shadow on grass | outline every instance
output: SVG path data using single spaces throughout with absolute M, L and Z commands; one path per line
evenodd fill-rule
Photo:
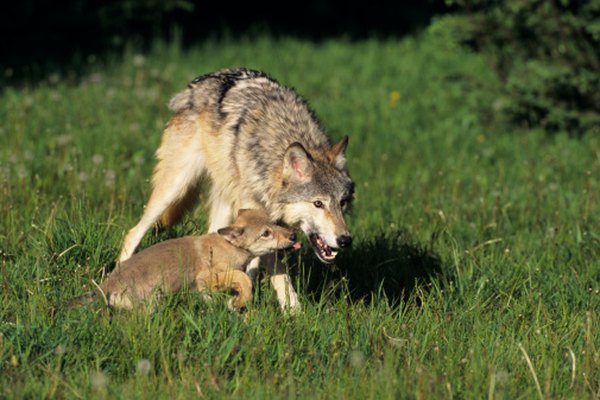
M 304 274 L 306 294 L 316 300 L 325 293 L 338 297 L 349 293 L 350 301 L 364 301 L 368 303 L 376 299 L 385 298 L 390 306 L 397 306 L 402 300 L 407 300 L 418 284 L 420 287 L 427 286 L 429 282 L 441 273 L 442 267 L 441 261 L 438 255 L 421 245 L 413 243 L 404 232 L 398 231 L 392 233 L 380 234 L 367 241 L 353 245 L 353 248 L 340 253 L 338 257 L 337 266 L 328 266 L 321 263 L 311 254 L 304 255 L 308 258 L 305 264 L 309 267 Z M 347 293 L 344 286 L 339 281 L 347 281 Z

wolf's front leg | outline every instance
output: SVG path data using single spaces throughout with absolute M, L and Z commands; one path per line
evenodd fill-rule
M 271 283 L 276 292 L 277 298 L 282 310 L 292 313 L 299 312 L 301 307 L 298 300 L 298 296 L 293 286 L 289 275 L 284 264 L 277 254 L 271 254 L 263 257 L 265 268 L 270 277 Z
M 246 273 L 250 278 L 253 282 L 257 280 L 259 275 L 259 271 L 260 257 L 255 257 L 255 258 L 251 260 L 249 264 L 246 267 Z
M 290 312 L 295 313 L 300 311 L 300 305 L 297 294 L 294 289 L 287 273 L 279 274 L 271 276 L 270 280 L 276 292 L 278 300 L 282 310 Z

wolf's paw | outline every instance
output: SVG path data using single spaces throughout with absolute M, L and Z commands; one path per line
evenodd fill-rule
M 290 301 L 286 304 L 280 304 L 283 314 L 287 316 L 295 316 L 303 314 L 303 310 L 297 298 L 296 292 L 295 294 L 294 292 L 294 296 L 289 296 L 289 299 L 285 299 Z

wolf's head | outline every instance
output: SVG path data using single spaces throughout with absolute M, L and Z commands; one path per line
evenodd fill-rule
M 327 149 L 309 151 L 297 142 L 290 145 L 285 152 L 283 163 L 282 184 L 282 190 L 279 202 L 282 207 L 282 220 L 291 225 L 297 225 L 307 236 L 318 258 L 325 263 L 332 263 L 335 259 L 338 248 L 349 246 L 352 240 L 345 223 L 344 212 L 348 209 L 353 198 L 354 184 L 346 169 L 344 153 L 348 142 L 348 137 Z
M 293 247 L 298 249 L 301 243 L 295 243 L 296 237 L 293 231 L 289 229 L 275 224 L 271 222 L 267 213 L 263 210 L 245 209 L 241 209 L 234 223 L 227 227 L 220 229 L 216 232 L 235 246 L 245 249 L 250 252 L 253 256 L 260 256 L 280 250 Z

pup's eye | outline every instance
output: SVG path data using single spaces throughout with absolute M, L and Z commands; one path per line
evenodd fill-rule
M 265 230 L 262 234 L 261 236 L 264 238 L 266 238 L 270 237 L 271 233 L 269 230 Z
M 320 201 L 318 200 L 313 203 L 315 207 L 319 208 L 323 208 L 323 203 Z

